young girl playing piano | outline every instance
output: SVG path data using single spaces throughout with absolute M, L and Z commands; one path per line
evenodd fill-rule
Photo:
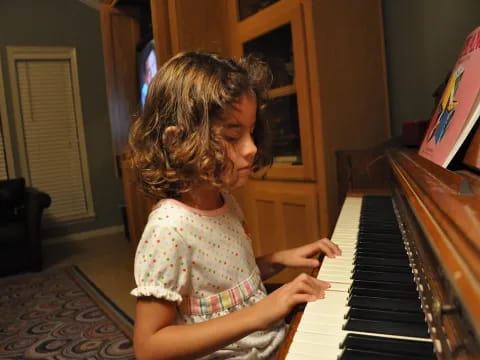
M 329 239 L 322 239 L 298 248 L 281 251 L 255 259 L 242 212 L 229 191 L 244 184 L 252 171 L 269 162 L 264 142 L 266 126 L 259 112 L 271 76 L 265 63 L 249 58 L 237 62 L 214 54 L 191 52 L 177 55 L 164 64 L 150 84 L 143 113 L 132 125 L 130 140 L 135 165 L 139 171 L 144 191 L 160 199 L 150 215 L 138 247 L 135 260 L 135 277 L 137 286 L 131 293 L 138 297 L 134 334 L 135 351 L 138 359 L 197 358 L 214 359 L 260 359 L 273 357 L 285 334 L 284 318 L 296 304 L 322 298 L 329 285 L 304 273 L 267 296 L 262 281 L 286 267 L 318 266 L 318 260 L 309 258 L 321 251 L 332 258 L 341 252 Z

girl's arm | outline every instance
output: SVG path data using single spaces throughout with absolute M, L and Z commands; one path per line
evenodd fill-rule
M 328 239 L 324 238 L 300 247 L 276 252 L 256 258 L 257 265 L 260 271 L 262 280 L 266 280 L 281 271 L 286 267 L 315 267 L 319 266 L 319 260 L 310 258 L 320 252 L 324 252 L 329 257 L 334 257 L 337 255 L 341 255 L 341 251 L 339 247 Z
M 316 279 L 302 273 L 294 280 L 278 289 L 256 304 L 230 314 L 200 323 L 185 325 L 175 325 L 176 309 L 175 303 L 151 298 L 141 298 L 137 301 L 134 334 L 134 341 L 135 353 L 138 360 L 169 359 L 187 359 L 196 358 L 213 352 L 257 330 L 265 330 L 287 315 L 296 304 L 315 300 L 324 297 L 324 290 L 329 287 L 328 283 Z
M 199 357 L 215 351 L 237 340 L 258 329 L 258 325 L 251 319 L 255 319 L 252 308 L 246 308 L 232 314 L 201 323 L 186 325 L 173 325 L 176 315 L 176 308 L 175 303 L 149 298 L 147 299 L 139 299 L 137 303 L 134 336 L 135 353 L 138 360 L 163 359 L 190 359 L 194 356 Z

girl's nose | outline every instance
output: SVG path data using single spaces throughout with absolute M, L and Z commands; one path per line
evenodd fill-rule
M 253 140 L 253 138 L 250 134 L 245 144 L 244 145 L 243 153 L 244 157 L 250 160 L 252 160 L 254 157 L 257 151 L 257 148 Z

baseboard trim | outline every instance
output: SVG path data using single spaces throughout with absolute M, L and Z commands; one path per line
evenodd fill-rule
M 46 238 L 42 243 L 43 248 L 44 247 L 60 243 L 75 241 L 82 241 L 88 239 L 106 235 L 110 235 L 124 232 L 124 228 L 123 224 L 118 226 L 107 227 L 103 228 L 79 233 L 68 234 L 55 237 Z

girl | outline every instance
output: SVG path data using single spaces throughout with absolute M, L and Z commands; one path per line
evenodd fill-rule
M 134 335 L 135 351 L 138 359 L 202 358 L 207 359 L 255 359 L 272 358 L 284 337 L 286 328 L 283 319 L 296 304 L 322 298 L 329 284 L 304 274 L 267 296 L 262 281 L 288 266 L 318 266 L 318 260 L 308 258 L 321 251 L 332 257 L 340 253 L 340 249 L 326 238 L 298 248 L 278 252 L 255 259 L 241 210 L 228 191 L 246 183 L 249 173 L 270 162 L 266 145 L 266 127 L 260 112 L 271 76 L 265 63 L 249 58 L 238 62 L 209 53 L 189 52 L 177 55 L 164 64 L 150 84 L 143 114 L 132 125 L 130 137 L 134 163 L 138 170 L 144 190 L 160 200 L 151 213 L 138 247 L 135 260 L 135 277 L 137 286 L 131 293 L 138 297 Z

